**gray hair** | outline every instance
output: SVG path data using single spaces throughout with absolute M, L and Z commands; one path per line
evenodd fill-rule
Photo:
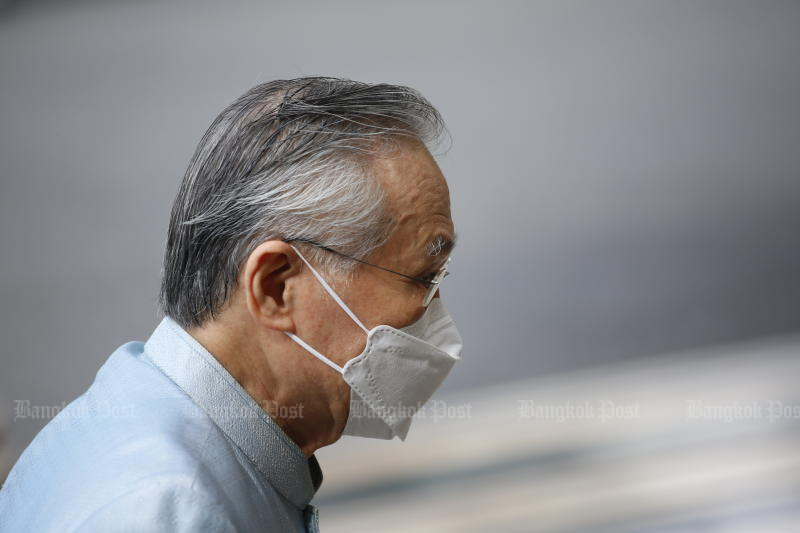
M 159 299 L 162 311 L 184 327 L 197 327 L 218 315 L 236 289 L 241 265 L 258 245 L 265 240 L 306 238 L 360 260 L 387 242 L 396 226 L 386 202 L 384 192 L 369 163 L 371 156 L 390 154 L 404 137 L 424 143 L 430 150 L 447 130 L 439 113 L 418 91 L 405 86 L 365 83 L 331 77 L 305 77 L 258 84 L 225 109 L 213 122 L 201 140 L 189 164 L 173 206 L 169 226 Z M 347 284 L 359 263 L 313 247 L 303 248 L 306 257 L 326 273 L 340 277 Z

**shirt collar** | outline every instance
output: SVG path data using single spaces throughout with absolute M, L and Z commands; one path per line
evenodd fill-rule
M 192 398 L 252 462 L 274 488 L 298 508 L 304 508 L 310 501 L 322 483 L 322 472 L 315 456 L 307 457 L 298 446 L 256 402 L 214 356 L 176 322 L 168 316 L 161 321 L 145 344 L 145 355 Z

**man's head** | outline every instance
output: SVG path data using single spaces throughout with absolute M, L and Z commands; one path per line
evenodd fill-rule
M 160 299 L 164 312 L 191 332 L 213 331 L 249 354 L 229 363 L 235 367 L 232 372 L 244 385 L 251 368 L 269 356 L 270 373 L 284 382 L 296 380 L 295 386 L 316 382 L 322 395 L 348 390 L 341 380 L 290 342 L 283 332 L 292 332 L 342 365 L 363 350 L 365 336 L 312 277 L 289 243 L 297 247 L 369 329 L 381 323 L 400 328 L 413 322 L 423 314 L 422 300 L 427 288 L 419 282 L 343 257 L 349 256 L 413 277 L 426 278 L 442 265 L 455 241 L 447 184 L 427 147 L 436 144 L 444 131 L 443 121 L 431 104 L 412 88 L 383 84 L 374 85 L 332 78 L 312 77 L 266 83 L 253 88 L 218 115 L 202 139 L 190 163 L 174 204 L 169 229 Z M 253 387 L 276 388 L 278 383 L 262 383 Z M 321 244 L 315 247 L 294 238 Z

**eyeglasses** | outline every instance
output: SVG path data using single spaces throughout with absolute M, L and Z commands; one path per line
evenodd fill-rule
M 422 307 L 427 307 L 435 295 L 443 278 L 449 275 L 448 266 L 451 260 L 449 256 L 439 270 L 428 279 L 408 275 L 377 265 L 349 256 L 331 248 L 308 239 L 300 238 L 294 238 L 292 239 L 285 239 L 284 242 L 301 242 L 315 246 L 345 258 L 364 264 L 395 274 L 422 284 L 428 289 L 423 299 Z

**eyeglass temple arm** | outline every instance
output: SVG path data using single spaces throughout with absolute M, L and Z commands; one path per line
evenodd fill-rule
M 408 275 L 377 265 L 349 256 L 331 248 L 308 239 L 300 238 L 295 238 L 291 239 L 286 239 L 285 242 L 294 241 L 304 242 L 318 247 L 348 259 L 399 275 L 408 279 L 414 280 L 429 285 L 438 285 L 439 283 L 431 280 L 427 280 L 413 276 Z

